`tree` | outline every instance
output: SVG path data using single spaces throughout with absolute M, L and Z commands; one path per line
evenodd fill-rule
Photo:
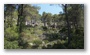
M 82 12 L 83 11 L 82 7 L 83 8 L 82 4 L 70 4 L 68 7 L 68 14 L 69 20 L 72 25 L 72 28 L 76 27 L 74 28 L 76 29 L 81 26 L 82 26 L 81 21 L 83 21 L 84 18 L 81 18 L 84 16 Z M 82 17 L 82 15 L 83 15 L 83 16 Z
M 63 9 L 65 13 L 65 18 L 67 23 L 67 27 L 68 29 L 67 28 L 68 32 L 68 46 L 70 43 L 71 39 L 70 30 L 71 30 L 69 21 L 68 16 L 68 10 L 67 12 L 68 5 L 66 3 L 65 5 L 61 5 L 65 8 Z
M 47 15 L 44 11 L 41 18 L 43 23 L 44 23 L 44 27 L 46 27 L 47 17 Z
M 24 49 L 31 48 L 29 49 L 33 48 L 31 49 L 35 48 L 34 49 L 38 48 L 43 49 L 43 48 L 48 49 L 48 48 L 51 49 L 64 49 L 71 48 L 69 49 L 73 48 L 77 49 L 81 48 L 80 49 L 84 48 L 84 29 L 83 31 L 84 25 L 84 5 L 82 4 L 59 4 L 57 5 L 62 6 L 63 12 L 59 14 L 55 14 L 43 12 L 41 16 L 39 13 L 39 11 L 40 7 L 30 4 L 5 4 L 4 7 L 4 43 L 5 41 L 4 46 L 4 48 L 7 49 Z
M 9 18 L 9 22 L 10 21 L 8 25 L 10 25 L 10 27 L 12 27 L 13 17 L 14 19 L 13 15 L 15 14 L 13 14 L 15 10 L 16 6 L 15 4 L 5 4 L 4 8 L 5 6 L 4 10 L 5 10 L 4 14 L 5 14 L 4 18 L 5 16 L 4 21 L 6 21 L 6 18 Z
M 54 26 L 54 28 L 56 28 L 59 21 L 59 15 L 58 14 L 54 14 L 53 17 L 52 21 Z

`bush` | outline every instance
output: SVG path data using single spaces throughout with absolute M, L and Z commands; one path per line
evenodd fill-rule
M 83 49 L 84 47 L 84 33 L 83 28 L 77 28 L 77 30 L 76 28 L 72 34 L 71 42 L 69 46 L 69 48 L 78 49 Z
M 18 34 L 15 30 L 9 27 L 10 28 L 5 29 L 5 32 L 4 37 L 8 39 L 6 40 L 12 41 L 17 40 L 19 35 Z
M 71 43 L 69 47 L 75 49 L 83 49 L 84 47 L 84 36 L 76 35 L 74 35 L 71 41 Z
M 35 45 L 39 45 L 42 44 L 42 41 L 40 40 L 34 40 L 32 41 Z
M 5 40 L 4 43 L 4 49 L 19 49 L 20 47 L 18 45 L 18 41 L 11 41 L 13 42 Z
M 42 43 L 42 41 L 38 39 L 37 40 L 33 40 L 30 42 L 29 43 L 29 47 L 30 49 L 34 49 L 39 48 L 39 47 Z

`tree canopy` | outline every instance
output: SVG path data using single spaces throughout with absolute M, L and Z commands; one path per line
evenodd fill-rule
M 46 12 L 44 11 L 41 16 L 41 14 L 39 14 L 39 10 L 42 8 L 39 6 L 34 6 L 31 4 L 4 4 L 4 48 L 7 49 L 84 49 L 84 5 L 82 4 L 56 4 L 63 9 L 63 11 L 61 14 L 61 10 L 59 14 L 53 14 L 49 12 Z M 54 4 L 50 5 L 50 6 L 54 6 L 52 5 Z

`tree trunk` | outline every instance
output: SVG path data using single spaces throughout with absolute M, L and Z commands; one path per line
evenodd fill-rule
M 20 27 L 19 30 L 21 34 L 22 31 L 22 25 L 23 13 L 23 4 L 21 4 L 21 8 L 20 17 Z
M 10 9 L 11 13 L 10 11 L 11 15 L 10 27 L 12 27 L 12 6 Z
M 47 15 L 45 16 L 43 22 L 44 20 L 44 27 L 48 26 L 46 24 L 47 20 L 45 19 L 47 19 Z
M 44 27 L 46 27 L 46 21 L 44 21 Z
M 67 4 L 65 4 L 65 15 L 67 24 L 68 32 L 68 46 L 70 43 L 71 39 L 70 30 L 70 26 L 67 13 Z
M 23 4 L 21 4 L 20 6 L 19 4 L 18 11 L 19 15 L 18 13 L 18 19 L 17 24 L 19 28 L 18 27 L 19 31 L 18 29 L 19 35 L 19 40 L 18 38 L 19 46 L 23 46 L 22 43 L 23 42 L 22 39 L 22 34 L 21 36 L 22 29 L 22 25 L 23 13 Z

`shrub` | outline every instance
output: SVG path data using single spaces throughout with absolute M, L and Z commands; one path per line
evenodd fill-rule
M 4 43 L 4 49 L 19 49 L 20 47 L 18 45 L 18 41 L 11 41 L 13 42 L 5 40 Z
M 38 45 L 42 44 L 42 41 L 38 39 L 36 40 L 31 41 L 36 45 Z
M 18 39 L 18 35 L 19 36 L 17 32 L 16 33 L 14 29 L 13 31 L 13 29 L 9 27 L 10 28 L 5 29 L 5 32 L 4 37 L 8 39 L 7 40 L 13 41 Z

